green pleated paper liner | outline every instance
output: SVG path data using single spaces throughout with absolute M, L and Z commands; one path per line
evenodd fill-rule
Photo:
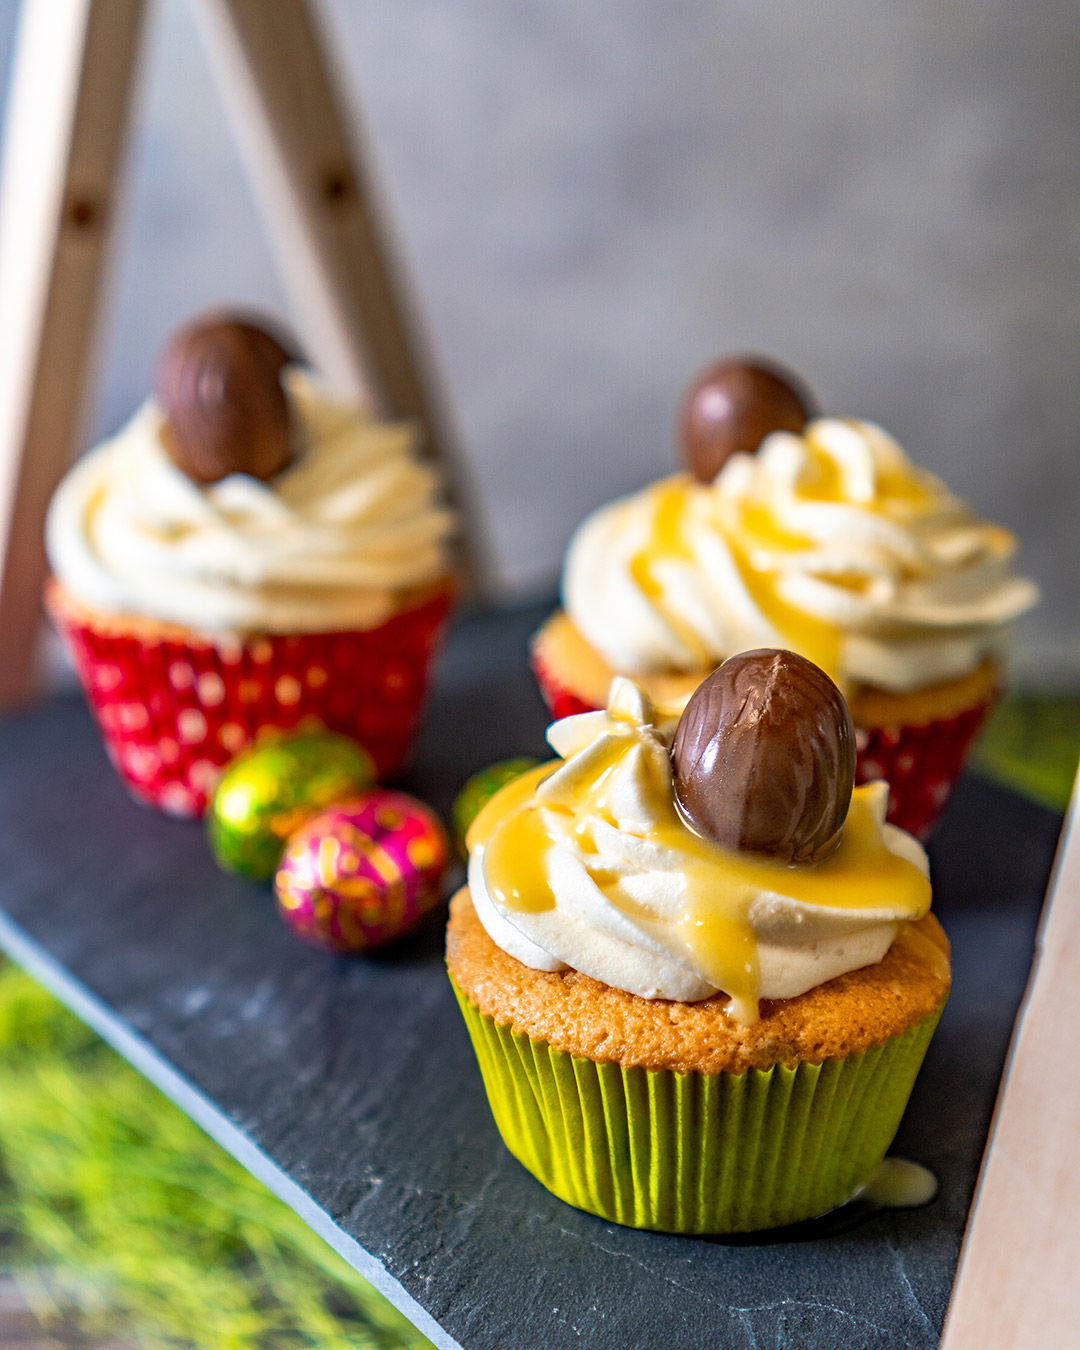
M 496 1123 L 508 1150 L 551 1192 L 573 1206 L 626 1226 L 679 1233 L 731 1233 L 776 1227 L 815 1217 L 847 1201 L 870 1179 L 892 1142 L 941 1009 L 900 1036 L 862 1053 L 821 1063 L 712 1075 L 631 1068 L 576 1057 L 486 1018 L 455 986 Z

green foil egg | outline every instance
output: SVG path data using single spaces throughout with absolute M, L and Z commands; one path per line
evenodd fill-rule
M 207 824 L 210 846 L 223 869 L 256 879 L 272 878 L 280 862 L 287 839 L 311 816 L 372 786 L 376 775 L 370 755 L 350 738 L 332 732 L 314 732 L 283 737 L 254 747 L 236 758 L 222 776 L 208 809 Z
M 452 807 L 452 819 L 457 847 L 461 853 L 465 853 L 465 837 L 475 818 L 490 799 L 504 786 L 536 766 L 540 761 L 526 757 L 517 757 L 492 764 L 472 775 L 455 798 Z

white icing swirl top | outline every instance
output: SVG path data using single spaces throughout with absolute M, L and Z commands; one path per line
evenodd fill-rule
M 142 615 L 210 632 L 310 632 L 374 627 L 395 613 L 401 593 L 437 580 L 448 572 L 453 515 L 440 503 L 437 473 L 415 456 L 415 430 L 408 424 L 382 424 L 361 408 L 334 400 L 305 370 L 291 367 L 284 376 L 298 442 L 294 462 L 268 484 L 238 473 L 209 486 L 199 487 L 173 465 L 162 446 L 163 414 L 152 401 L 145 404 L 116 436 L 85 455 L 64 478 L 50 506 L 46 542 L 54 574 L 76 599 L 107 612 Z
M 1010 573 L 1016 541 L 1004 528 L 981 521 L 935 477 L 914 467 L 894 440 L 873 423 L 829 418 L 812 421 L 801 436 L 779 431 L 767 437 L 755 455 L 734 455 L 710 485 L 675 476 L 602 508 L 583 522 L 571 543 L 564 576 L 564 605 L 573 623 L 614 670 L 630 674 L 707 669 L 738 650 L 786 646 L 813 660 L 844 686 L 863 683 L 901 692 L 970 673 L 996 648 L 1002 626 L 1037 602 L 1037 588 Z
M 886 823 L 887 785 L 879 782 L 856 789 L 838 850 L 822 862 L 789 866 L 721 848 L 691 831 L 678 814 L 673 797 L 669 749 L 674 726 L 660 723 L 637 687 L 621 677 L 613 681 L 607 711 L 569 717 L 553 724 L 547 738 L 565 762 L 540 766 L 504 787 L 479 814 L 469 834 L 469 887 L 478 916 L 494 943 L 527 966 L 548 972 L 572 968 L 638 996 L 695 1002 L 723 989 L 734 1017 L 754 1021 L 759 998 L 792 998 L 831 978 L 881 960 L 903 922 L 923 917 L 930 907 L 926 854 L 910 835 Z

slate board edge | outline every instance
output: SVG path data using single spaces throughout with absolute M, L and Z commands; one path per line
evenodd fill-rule
M 281 1200 L 415 1325 L 440 1350 L 464 1350 L 377 1260 L 346 1232 L 297 1184 L 194 1085 L 90 991 L 0 910 L 0 947 L 10 959 L 50 991 Z

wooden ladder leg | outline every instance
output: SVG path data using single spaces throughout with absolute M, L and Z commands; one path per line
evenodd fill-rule
M 1080 776 L 1078 772 L 1040 925 L 1029 982 L 1016 1023 L 944 1327 L 940 1350 L 1031 1350 L 1069 1350 L 1080 1343 L 1080 1172 L 1075 1164 L 1080 1127 L 1080 1060 L 1076 1048 L 1076 1006 L 1080 975 Z
M 463 489 L 461 467 L 433 387 L 362 162 L 348 130 L 344 105 L 308 0 L 194 0 L 205 42 L 287 286 L 311 355 L 340 389 L 368 397 L 381 415 L 416 418 L 425 430 L 427 453 L 441 462 L 451 492 L 462 515 L 466 569 L 475 583 L 481 554 L 476 523 L 468 518 L 472 495 Z
M 0 198 L 0 707 L 20 702 L 33 694 L 45 564 L 42 529 L 49 496 L 68 464 L 80 424 L 92 347 L 99 283 L 113 209 L 145 0 L 25 0 L 16 50 Z

